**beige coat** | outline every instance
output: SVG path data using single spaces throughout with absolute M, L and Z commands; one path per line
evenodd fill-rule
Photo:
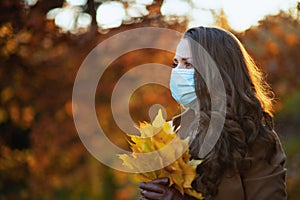
M 250 169 L 243 174 L 238 174 L 230 177 L 225 174 L 222 179 L 218 189 L 218 193 L 214 200 L 285 200 L 287 195 L 286 194 L 286 183 L 285 185 L 286 170 L 284 166 L 285 165 L 286 157 L 280 142 L 276 133 L 274 132 L 276 136 L 277 140 L 277 146 L 275 154 L 273 158 L 270 163 L 263 159 L 264 151 L 264 145 L 260 144 L 256 144 L 253 148 L 253 153 L 247 159 L 252 159 L 252 164 Z M 188 111 L 183 114 L 186 119 L 194 120 L 193 112 Z M 183 116 L 181 115 L 172 119 L 175 126 L 179 118 Z M 184 129 L 184 125 L 181 125 L 180 129 Z

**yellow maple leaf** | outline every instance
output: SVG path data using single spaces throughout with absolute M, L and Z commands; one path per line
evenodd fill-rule
M 162 112 L 160 108 L 157 115 L 152 123 L 153 127 L 158 128 L 162 127 L 162 125 L 163 125 L 165 121 L 162 115 Z
M 192 181 L 197 177 L 196 166 L 201 163 L 198 161 L 190 161 L 191 156 L 188 151 L 188 143 L 189 137 L 183 140 L 175 134 L 173 129 L 163 117 L 160 109 L 152 124 L 143 121 L 138 128 L 141 136 L 129 135 L 129 143 L 133 153 L 130 155 L 119 155 L 119 158 L 123 160 L 123 165 L 124 165 L 138 172 L 142 172 L 145 166 L 155 169 L 157 169 L 157 166 L 150 166 L 159 163 L 163 168 L 149 172 L 145 172 L 136 174 L 137 179 L 147 182 L 152 181 L 158 178 L 168 177 L 170 181 L 170 186 L 173 185 L 179 192 L 183 194 L 185 193 L 198 199 L 202 199 L 202 195 L 194 190 L 191 185 Z M 142 156 L 138 157 L 138 153 L 145 153 L 154 152 L 156 150 L 158 157 L 153 157 L 151 161 L 148 160 Z
M 141 137 L 145 138 L 150 137 L 154 135 L 154 127 L 149 124 L 145 122 L 141 123 L 143 122 L 140 123 L 140 128 L 139 128 L 141 135 Z

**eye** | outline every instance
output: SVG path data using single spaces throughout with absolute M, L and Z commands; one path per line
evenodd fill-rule
M 186 62 L 185 63 L 185 67 L 189 69 L 193 68 L 193 67 L 192 63 Z
M 172 67 L 177 67 L 178 63 L 174 62 L 173 61 Z

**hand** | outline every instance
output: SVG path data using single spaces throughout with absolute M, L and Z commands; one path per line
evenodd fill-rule
M 139 185 L 141 192 L 142 198 L 141 196 L 140 200 L 183 200 L 183 196 L 179 191 L 172 187 L 169 187 L 169 179 L 167 178 L 160 178 L 148 183 L 142 182 Z

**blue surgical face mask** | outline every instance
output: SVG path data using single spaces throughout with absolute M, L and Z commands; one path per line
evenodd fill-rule
M 188 69 L 174 68 L 171 73 L 170 82 L 170 89 L 173 97 L 178 103 L 183 105 L 187 107 L 191 107 L 194 105 L 197 98 L 195 91 L 194 77 L 194 73 L 195 73 L 194 69 Z

